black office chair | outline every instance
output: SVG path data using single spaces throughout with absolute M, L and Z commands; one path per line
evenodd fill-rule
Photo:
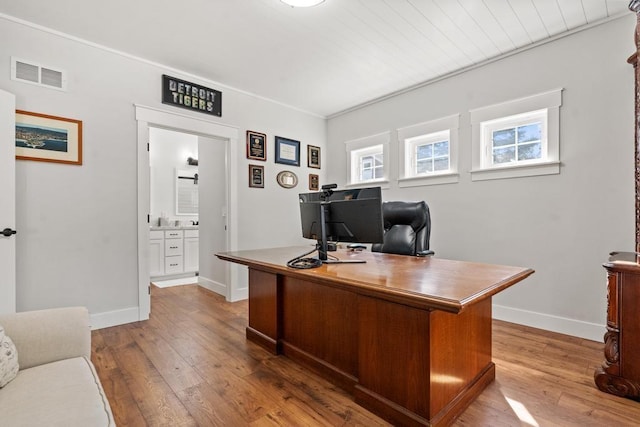
M 383 243 L 377 243 L 372 245 L 372 251 L 405 255 L 422 256 L 434 255 L 433 251 L 429 250 L 430 229 L 431 225 L 430 216 L 428 205 L 424 201 L 416 202 L 388 201 L 383 203 L 384 240 Z

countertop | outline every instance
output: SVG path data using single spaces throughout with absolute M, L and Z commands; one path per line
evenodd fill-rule
M 199 226 L 197 225 L 188 225 L 184 226 L 150 226 L 150 230 L 153 231 L 160 230 L 158 231 L 173 230 L 198 230 Z

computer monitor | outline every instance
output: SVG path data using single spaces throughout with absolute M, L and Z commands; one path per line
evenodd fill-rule
M 384 233 L 383 224 L 381 191 L 380 187 L 343 190 L 334 190 L 335 185 L 325 186 L 321 192 L 299 194 L 302 234 L 304 238 L 317 240 L 318 244 L 319 260 L 327 261 L 328 242 L 373 243 L 382 243 Z

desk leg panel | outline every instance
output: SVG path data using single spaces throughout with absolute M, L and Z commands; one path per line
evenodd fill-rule
M 285 347 L 285 354 L 295 352 L 297 356 L 312 355 L 314 361 L 322 361 L 322 365 L 334 367 L 331 369 L 345 374 L 350 378 L 357 378 L 357 311 L 356 307 L 357 295 L 354 293 L 318 283 L 284 276 L 281 289 L 282 319 L 281 338 Z M 312 363 L 317 369 L 320 363 Z M 307 361 L 313 361 L 307 357 Z
M 489 298 L 468 307 L 460 313 L 456 314 L 439 311 L 431 312 L 430 336 L 431 350 L 430 368 L 431 372 L 431 415 L 438 413 L 461 394 L 467 393 L 471 384 L 479 380 L 479 376 L 493 366 L 492 359 L 492 314 L 491 299 Z
M 246 329 L 246 338 L 264 347 L 275 354 L 280 354 L 279 342 L 280 338 L 279 323 L 280 314 L 279 293 L 279 276 L 276 274 L 269 273 L 249 268 L 249 325 Z
M 384 411 L 386 418 L 392 418 L 392 421 L 405 424 L 409 421 L 395 418 L 395 412 L 411 413 L 428 420 L 431 414 L 429 405 L 431 391 L 429 386 L 430 376 L 430 344 L 429 340 L 430 312 L 366 296 L 358 296 L 359 330 L 358 348 L 359 352 L 359 382 L 355 394 L 356 402 L 370 408 L 374 406 L 377 413 Z
M 469 307 L 459 314 L 421 310 L 369 297 L 359 296 L 359 382 L 354 393 L 356 402 L 394 423 L 405 425 L 447 425 L 467 407 L 495 377 L 495 367 L 491 359 L 491 300 L 489 299 Z

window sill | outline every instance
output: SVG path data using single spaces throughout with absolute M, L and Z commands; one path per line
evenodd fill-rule
M 524 165 L 499 167 L 471 170 L 471 177 L 472 181 L 476 181 L 513 178 L 522 177 L 538 176 L 556 174 L 560 173 L 560 161 L 550 161 L 552 162 L 547 162 Z
M 363 188 L 379 186 L 383 189 L 388 189 L 389 187 L 389 181 L 384 179 L 380 180 L 373 180 L 354 183 L 348 183 L 343 186 L 346 188 Z
M 430 175 L 402 178 L 398 179 L 398 186 L 402 188 L 409 187 L 426 186 L 431 185 L 450 184 L 459 182 L 459 174 L 454 172 L 455 173 L 446 173 Z

